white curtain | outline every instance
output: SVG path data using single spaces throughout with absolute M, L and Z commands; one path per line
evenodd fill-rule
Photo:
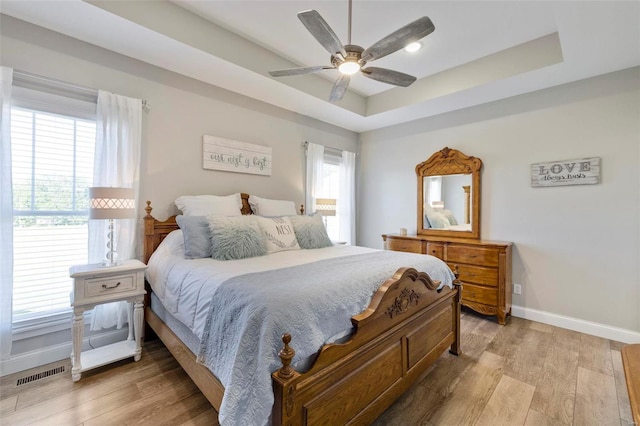
M 340 173 L 339 196 L 337 202 L 337 213 L 339 217 L 339 239 L 352 245 L 356 243 L 355 222 L 355 208 L 356 204 L 355 193 L 355 168 L 356 156 L 354 152 L 342 151 L 342 163 L 340 167 Z
M 442 180 L 442 176 L 433 176 L 429 177 L 428 188 L 427 201 L 428 207 L 432 207 L 434 201 L 442 201 L 442 186 L 443 182 Z
M 311 214 L 315 212 L 315 200 L 321 188 L 324 159 L 324 146 L 319 144 L 307 143 L 306 160 L 306 177 L 305 200 L 305 214 Z
M 93 185 L 104 187 L 120 187 L 133 188 L 136 201 L 139 195 L 139 180 L 142 116 L 142 100 L 130 98 L 99 90 L 97 106 L 96 142 Z M 121 328 L 127 321 L 128 305 L 125 301 L 96 306 L 92 317 L 91 330 L 98 330 L 115 326 Z M 115 234 L 118 259 L 123 260 L 135 257 L 136 225 L 138 221 L 138 203 L 136 202 L 136 212 L 133 219 L 117 220 Z M 97 263 L 105 259 L 107 238 L 106 221 L 100 220 L 89 220 L 89 263 Z
M 13 284 L 13 199 L 12 195 L 11 130 L 10 122 L 11 112 L 11 91 L 13 76 L 13 68 L 0 67 L 0 103 L 1 107 L 0 130 L 0 242 L 0 358 L 4 360 L 9 358 L 12 344 L 12 306 Z

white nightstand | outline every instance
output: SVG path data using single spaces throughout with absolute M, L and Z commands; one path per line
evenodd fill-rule
M 102 267 L 98 264 L 71 266 L 70 275 L 74 280 L 74 286 L 70 304 L 73 308 L 73 321 L 72 330 L 73 348 L 71 356 L 73 381 L 79 381 L 82 372 L 94 368 L 116 361 L 133 356 L 136 362 L 141 358 L 141 338 L 143 322 L 143 308 L 145 291 L 144 286 L 144 272 L 147 265 L 137 260 L 127 260 L 120 265 L 113 267 Z M 83 352 L 82 347 L 84 327 L 84 312 L 93 308 L 97 305 L 116 301 L 126 301 L 134 304 L 133 315 L 133 328 L 131 324 L 131 309 L 129 309 L 129 334 L 126 340 Z

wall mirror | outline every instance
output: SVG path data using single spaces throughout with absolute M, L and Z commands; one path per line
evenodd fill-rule
M 432 155 L 429 159 L 417 165 L 416 170 L 418 186 L 417 195 L 417 234 L 425 235 L 480 239 L 480 173 L 482 166 L 482 161 L 472 156 L 468 156 L 457 150 L 446 147 Z

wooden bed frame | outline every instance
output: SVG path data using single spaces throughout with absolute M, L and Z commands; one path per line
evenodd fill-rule
M 290 365 L 295 352 L 289 344 L 295 345 L 295 336 L 283 335 L 283 348 L 279 353 L 283 366 L 272 374 L 275 401 L 272 413 L 272 423 L 276 425 L 355 424 L 369 424 L 378 417 L 433 364 L 448 346 L 453 354 L 460 355 L 460 283 L 456 278 L 453 289 L 446 287 L 436 292 L 438 282 L 412 268 L 401 268 L 380 287 L 366 310 L 352 318 L 354 333 L 349 341 L 343 344 L 327 344 L 322 347 L 311 369 L 305 373 L 296 372 Z M 196 357 L 188 348 L 151 309 L 146 302 L 145 320 L 214 407 L 219 411 L 224 391 L 222 384 L 207 368 L 196 362 Z M 151 204 L 148 200 L 144 220 L 144 260 L 147 264 L 150 256 L 167 234 L 178 228 L 174 215 L 165 221 L 158 221 L 151 214 Z M 246 194 L 242 194 L 244 214 L 252 214 Z

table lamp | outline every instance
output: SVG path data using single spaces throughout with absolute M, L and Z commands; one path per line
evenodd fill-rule
M 105 219 L 109 221 L 109 226 L 106 259 L 102 262 L 102 266 L 109 267 L 116 266 L 121 263 L 117 259 L 115 236 L 114 220 L 119 219 L 126 219 L 134 217 L 135 213 L 135 207 L 134 190 L 130 188 L 102 187 L 91 187 L 89 190 L 90 206 L 89 211 L 89 219 L 103 220 Z
M 317 198 L 315 202 L 316 212 L 322 216 L 325 223 L 325 227 L 327 226 L 326 219 L 327 216 L 336 216 L 336 199 L 326 198 Z

